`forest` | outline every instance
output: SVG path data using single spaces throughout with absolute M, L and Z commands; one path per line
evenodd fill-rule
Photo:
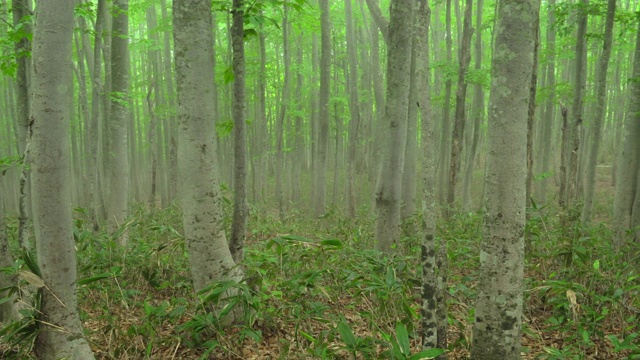
M 640 359 L 640 7 L 632 0 L 0 0 L 0 359 L 439 359 L 509 360 L 514 359 Z

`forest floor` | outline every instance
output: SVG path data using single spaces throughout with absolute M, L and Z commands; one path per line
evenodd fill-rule
M 214 284 L 198 296 L 192 294 L 179 212 L 175 207 L 155 212 L 140 206 L 134 213 L 134 221 L 128 229 L 132 245 L 125 250 L 118 248 L 106 233 L 94 234 L 83 221 L 81 211 L 74 224 L 79 261 L 81 319 L 97 359 L 410 359 L 398 350 L 404 341 L 410 342 L 412 355 L 420 351 L 418 338 L 420 282 L 418 218 L 408 219 L 403 226 L 405 235 L 393 258 L 384 258 L 370 249 L 373 223 L 365 210 L 357 219 L 349 219 L 334 210 L 319 220 L 292 213 L 282 220 L 276 212 L 254 209 L 250 222 L 245 263 L 246 281 L 240 284 Z M 526 232 L 525 293 L 522 342 L 524 359 L 640 359 L 639 333 L 640 283 L 637 248 L 622 253 L 612 250 L 609 212 L 612 189 L 610 182 L 599 179 L 595 221 L 588 229 L 561 225 L 566 214 L 560 214 L 552 206 L 531 210 Z M 478 272 L 478 256 L 483 218 L 475 213 L 463 213 L 438 226 L 439 238 L 446 241 L 449 261 L 449 359 L 468 359 Z M 35 334 L 27 321 L 21 332 L 2 336 L 3 358 L 32 358 L 30 342 Z M 223 326 L 225 309 L 216 314 L 207 311 L 230 286 L 237 290 L 236 307 L 246 311 L 233 325 Z M 25 337 L 15 345 L 9 343 L 21 335 Z

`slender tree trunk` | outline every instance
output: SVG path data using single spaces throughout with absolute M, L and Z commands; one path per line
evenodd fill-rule
M 449 163 L 450 147 L 450 112 L 451 102 L 452 80 L 448 76 L 445 80 L 444 106 L 443 111 L 439 154 L 438 175 L 438 182 L 437 189 L 439 196 L 439 202 L 444 204 L 446 189 L 448 189 L 447 176 L 446 168 Z M 451 21 L 451 0 L 446 0 L 446 7 L 445 30 L 446 61 L 448 65 L 453 62 L 452 55 Z
M 421 313 L 422 317 L 421 332 L 422 347 L 426 350 L 437 346 L 438 325 L 436 295 L 437 288 L 436 279 L 436 228 L 435 177 L 435 154 L 436 148 L 434 140 L 433 121 L 430 97 L 431 97 L 429 66 L 429 38 L 430 10 L 427 0 L 417 0 L 416 16 L 414 33 L 416 34 L 413 45 L 416 61 L 416 86 L 418 90 L 418 105 L 421 117 L 421 143 L 423 178 L 422 207 L 423 221 L 421 225 L 423 233 L 421 251 L 421 264 L 423 272 L 423 280 L 421 298 Z
M 378 5 L 378 0 L 366 0 L 367 5 L 378 29 L 379 29 L 385 40 L 388 44 L 389 30 L 389 23 L 382 14 Z
M 285 0 L 284 7 L 284 14 L 282 22 L 283 42 L 284 76 L 282 87 L 282 94 L 278 116 L 276 130 L 276 167 L 275 171 L 276 181 L 276 198 L 281 217 L 284 217 L 285 207 L 285 198 L 283 186 L 283 177 L 285 177 L 284 130 L 284 125 L 289 106 L 290 92 L 290 56 L 289 33 L 288 10 L 288 6 Z
M 463 209 L 470 212 L 471 206 L 471 185 L 473 178 L 473 174 L 474 168 L 480 136 L 481 129 L 480 127 L 484 118 L 485 106 L 484 93 L 481 82 L 474 85 L 474 96 L 472 108 L 473 124 L 471 146 L 469 150 L 467 159 L 463 185 Z M 482 57 L 483 53 L 482 48 L 482 36 L 483 0 L 477 0 L 476 4 L 477 8 L 476 13 L 476 30 L 477 28 L 475 47 L 475 70 L 479 72 L 482 68 Z
M 375 102 L 375 120 L 374 129 L 381 129 L 384 125 L 384 112 L 385 102 L 383 86 L 383 77 L 380 66 L 380 53 L 379 34 L 378 26 L 372 22 L 370 28 L 372 42 L 371 43 L 371 68 L 373 87 Z M 373 166 L 371 166 L 370 177 L 380 181 L 379 175 L 382 169 L 382 155 L 381 147 L 377 144 L 382 144 L 382 140 L 383 132 L 375 130 L 373 142 L 376 144 L 373 148 Z M 378 8 L 378 0 L 367 0 L 367 4 L 372 3 Z
M 376 192 L 376 203 L 377 215 L 375 235 L 377 250 L 387 253 L 391 251 L 392 245 L 399 241 L 400 229 L 401 183 L 404 161 L 404 151 L 406 144 L 406 134 L 409 88 L 412 20 L 414 11 L 414 0 L 392 0 L 390 10 L 390 16 L 387 67 L 387 101 L 385 107 L 385 128 L 381 130 L 386 133 L 385 150 L 383 157 L 383 162 L 380 185 Z
M 245 71 L 244 48 L 244 0 L 234 0 L 232 9 L 233 21 L 232 31 L 234 83 L 233 96 L 234 138 L 234 159 L 235 163 L 234 174 L 234 205 L 231 235 L 229 246 L 231 253 L 236 264 L 241 263 L 244 257 L 244 243 L 247 223 L 248 209 L 246 195 L 247 191 L 246 178 L 246 135 L 245 112 Z
M 86 142 L 88 144 L 87 163 L 88 200 L 89 206 L 89 217 L 95 231 L 99 228 L 99 213 L 98 209 L 104 206 L 100 203 L 102 190 L 98 183 L 99 168 L 98 155 L 100 140 L 100 97 L 103 90 L 102 85 L 102 48 L 104 33 L 104 22 L 107 15 L 106 0 L 98 0 L 96 14 L 96 18 L 94 29 L 95 34 L 94 39 L 93 71 L 91 82 L 92 89 L 91 110 L 91 116 L 90 120 L 87 124 L 87 134 L 88 138 Z
M 401 188 L 401 195 L 402 199 L 401 204 L 401 220 L 404 220 L 415 213 L 415 207 L 417 186 L 416 181 L 416 176 L 418 137 L 417 123 L 418 109 L 418 92 L 415 75 L 416 69 L 416 50 L 412 44 L 416 41 L 415 24 L 411 34 L 411 52 L 409 94 L 408 111 L 407 116 L 406 139 L 403 174 Z
M 303 69 L 303 37 L 301 33 L 297 38 L 296 73 L 296 87 L 295 91 L 296 97 L 296 110 L 294 122 L 294 148 L 292 170 L 292 199 L 299 207 L 302 203 L 301 184 L 301 175 L 306 169 L 305 147 L 303 121 L 303 84 L 304 80 Z
M 538 70 L 538 58 L 539 36 L 539 15 L 538 13 L 534 27 L 534 42 L 533 65 L 529 90 L 529 99 L 527 119 L 527 173 L 525 189 L 526 187 L 526 205 L 528 208 L 531 204 L 533 177 L 533 156 L 534 128 L 536 104 L 536 97 Z
M 544 119 L 542 120 L 539 144 L 541 148 L 540 165 L 540 172 L 547 175 L 550 171 L 551 152 L 555 114 L 555 90 L 556 86 L 555 73 L 555 51 L 555 30 L 554 26 L 555 20 L 555 14 L 553 8 L 555 5 L 555 0 L 549 0 L 548 10 L 546 35 L 547 61 L 546 86 L 550 89 L 544 112 Z M 550 185 L 550 176 L 545 175 L 538 181 L 538 202 L 541 204 L 547 204 L 547 199 L 548 188 Z
M 45 286 L 41 291 L 41 300 L 39 330 L 36 340 L 35 351 L 39 359 L 48 360 L 64 358 L 87 360 L 95 359 L 83 335 L 77 306 L 76 261 L 73 234 L 69 173 L 69 113 L 72 87 L 72 67 L 73 1 L 52 0 L 38 3 L 36 11 L 36 23 L 33 44 L 33 72 L 30 134 L 32 147 L 31 172 L 34 225 L 39 266 Z
M 576 52 L 574 74 L 574 93 L 571 111 L 571 121 L 569 129 L 569 138 L 570 144 L 565 150 L 564 156 L 566 156 L 567 171 L 566 190 L 564 196 L 564 206 L 569 207 L 574 201 L 578 199 L 578 156 L 580 149 L 580 128 L 582 124 L 583 98 L 584 90 L 586 86 L 586 50 L 587 12 L 588 0 L 581 0 L 578 15 L 578 23 L 576 37 Z
M 534 47 L 534 28 L 538 5 L 538 1 L 500 0 L 497 5 L 491 90 L 488 125 L 488 167 L 485 181 L 487 189 L 484 235 L 480 256 L 480 270 L 471 355 L 472 359 L 521 359 L 521 320 L 523 301 L 524 241 L 525 211 L 526 149 L 527 115 Z
M 128 155 L 129 89 L 129 71 L 128 0 L 114 0 L 112 9 L 113 15 L 111 62 L 111 103 L 109 123 L 109 152 L 110 156 L 109 163 L 110 174 L 109 178 L 110 222 L 113 231 L 124 225 L 129 212 L 129 159 Z M 124 247 L 128 242 L 127 230 L 117 239 L 118 243 Z
M 358 93 L 359 89 L 357 75 L 358 63 L 357 65 L 356 42 L 352 9 L 352 4 L 351 0 L 345 0 L 346 38 L 347 45 L 348 71 L 348 81 L 347 86 L 349 93 L 349 108 L 350 114 L 348 146 L 347 167 L 346 203 L 347 215 L 351 218 L 355 218 L 356 212 L 356 193 L 355 189 L 356 157 L 356 151 L 358 139 L 358 132 L 360 121 L 360 114 Z
M 266 110 L 266 56 L 265 35 L 263 31 L 259 35 L 259 44 L 260 64 L 258 76 L 258 122 L 257 126 L 260 127 L 262 136 L 258 141 L 260 152 L 258 161 L 259 167 L 255 170 L 259 171 L 260 179 L 258 189 L 261 196 L 265 196 L 265 178 L 268 178 L 268 169 L 267 165 L 268 161 L 269 137 Z
M 589 149 L 588 157 L 585 172 L 585 195 L 583 209 L 581 219 L 581 223 L 586 226 L 590 222 L 594 196 L 596 171 L 598 160 L 598 154 L 601 142 L 602 134 L 602 129 L 605 115 L 607 88 L 606 84 L 609 61 L 611 53 L 613 29 L 616 6 L 616 0 L 608 0 L 607 13 L 603 43 L 603 49 L 599 60 L 595 87 L 596 93 L 596 101 L 594 118 L 593 118 L 591 147 Z
M 170 39 L 171 35 L 169 31 L 163 31 L 163 62 L 164 77 L 167 93 L 167 101 L 169 106 L 168 117 L 169 127 L 167 130 L 169 139 L 168 148 L 168 197 L 170 201 L 175 201 L 177 194 L 177 176 L 177 120 L 174 112 L 176 108 L 175 87 L 173 73 Z M 162 18 L 169 21 L 169 16 L 167 13 L 167 5 L 166 0 L 161 0 L 160 5 Z
M 449 177 L 447 191 L 447 203 L 451 209 L 455 204 L 455 191 L 458 180 L 458 174 L 461 166 L 462 148 L 465 126 L 465 110 L 467 83 L 465 78 L 470 63 L 471 55 L 471 40 L 474 29 L 471 27 L 472 5 L 472 0 L 466 0 L 464 19 L 464 26 L 462 40 L 459 51 L 459 63 L 458 78 L 456 96 L 456 105 L 454 126 L 452 134 L 451 152 L 449 168 Z
M 321 44 L 320 77 L 319 110 L 318 144 L 317 146 L 318 156 L 315 173 L 316 179 L 316 184 L 315 212 L 318 217 L 324 213 L 326 204 L 326 180 L 328 149 L 329 119 L 329 102 L 331 55 L 331 26 L 329 18 L 329 7 L 328 0 L 319 0 L 321 15 Z
M 31 33 L 31 27 L 27 17 L 31 11 L 31 0 L 13 0 L 12 5 L 13 21 L 14 27 L 22 26 L 26 36 L 21 37 L 15 44 L 16 62 L 16 115 L 18 142 L 20 153 L 23 158 L 23 165 L 19 185 L 19 194 L 18 237 L 20 245 L 26 248 L 32 248 L 29 238 L 28 227 L 30 208 L 29 160 L 28 145 L 28 131 L 30 103 L 29 95 L 30 89 L 30 81 L 29 77 L 30 71 L 29 61 L 27 61 L 31 46 L 28 39 L 27 34 Z

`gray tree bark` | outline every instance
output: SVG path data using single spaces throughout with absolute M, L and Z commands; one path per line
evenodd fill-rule
M 35 351 L 39 359 L 48 360 L 64 358 L 93 360 L 94 356 L 83 334 L 78 312 L 76 280 L 76 261 L 73 234 L 69 173 L 70 164 L 69 143 L 69 130 L 72 84 L 72 67 L 73 1 L 52 0 L 38 3 L 36 11 L 36 23 L 33 44 L 33 68 L 30 134 L 31 152 L 31 163 L 32 205 L 37 254 L 42 279 L 46 285 L 42 290 L 40 328 L 35 345 Z
M 244 47 L 244 0 L 234 0 L 232 9 L 233 23 L 232 29 L 233 55 L 234 86 L 233 91 L 234 149 L 234 204 L 231 235 L 229 247 L 234 260 L 238 265 L 244 259 L 244 243 L 247 223 L 248 207 L 246 196 L 247 192 L 246 177 L 246 151 L 245 96 L 245 70 Z
M 326 205 L 326 178 L 328 151 L 329 145 L 328 141 L 329 129 L 329 101 L 330 79 L 331 55 L 331 26 L 329 18 L 329 7 L 328 0 L 319 0 L 321 15 L 321 44 L 320 77 L 318 133 L 317 157 L 315 173 L 316 181 L 315 196 L 315 212 L 318 217 L 324 213 Z
M 546 85 L 550 90 L 549 96 L 546 102 L 542 121 L 541 121 L 539 141 L 540 150 L 539 163 L 539 173 L 550 173 L 552 139 L 555 114 L 555 90 L 556 86 L 555 73 L 556 69 L 555 62 L 555 30 L 554 26 L 555 20 L 555 14 L 553 8 L 555 5 L 555 0 L 549 0 L 549 9 L 547 13 L 546 46 L 547 50 Z M 542 204 L 546 204 L 550 177 L 545 175 L 538 183 L 538 203 Z
M 469 150 L 465 167 L 465 173 L 463 183 L 463 197 L 462 206 L 465 211 L 471 211 L 471 185 L 473 178 L 473 174 L 474 168 L 480 136 L 481 126 L 485 113 L 485 98 L 481 82 L 474 85 L 474 95 L 472 109 L 472 113 L 473 121 L 471 145 Z M 476 13 L 476 27 L 477 31 L 474 48 L 474 66 L 476 71 L 480 71 L 482 67 L 483 44 L 482 39 L 483 0 L 477 0 L 476 4 L 477 8 Z
M 348 217 L 355 218 L 356 212 L 356 190 L 355 186 L 356 160 L 356 150 L 358 138 L 358 132 L 360 120 L 360 105 L 358 93 L 359 89 L 357 74 L 357 67 L 356 40 L 355 36 L 352 6 L 351 0 L 345 0 L 345 12 L 348 73 L 349 109 L 350 114 L 347 163 L 346 207 Z
M 450 112 L 451 102 L 452 80 L 448 76 L 445 80 L 445 96 L 443 109 L 440 144 L 439 148 L 438 173 L 438 183 L 437 185 L 439 202 L 444 204 L 446 191 L 448 187 L 447 164 L 449 164 L 450 148 Z M 452 54 L 451 21 L 451 0 L 446 0 L 445 28 L 446 60 L 448 64 L 453 61 Z
M 447 191 L 447 203 L 450 208 L 454 208 L 455 202 L 456 187 L 458 180 L 458 174 L 461 166 L 462 148 L 466 120 L 465 115 L 465 110 L 467 83 L 465 77 L 470 63 L 471 55 L 471 40 L 474 29 L 471 27 L 472 5 L 472 0 L 466 0 L 466 4 L 464 14 L 464 26 L 459 51 L 459 64 L 456 97 L 456 104 L 454 124 L 452 135 L 451 151 L 449 169 L 449 175 Z
M 18 142 L 19 151 L 24 163 L 20 179 L 19 192 L 18 238 L 21 245 L 26 248 L 32 248 L 29 238 L 28 225 L 30 209 L 30 194 L 29 173 L 28 130 L 30 103 L 29 95 L 30 89 L 30 64 L 28 57 L 31 45 L 26 34 L 31 33 L 31 26 L 26 18 L 31 12 L 31 0 L 12 0 L 13 23 L 15 28 L 22 23 L 25 34 L 15 45 L 16 61 L 16 115 Z
M 520 359 L 521 333 L 521 322 L 523 294 L 524 246 L 527 115 L 534 47 L 533 36 L 538 4 L 537 0 L 500 0 L 497 5 L 492 71 L 492 80 L 488 124 L 488 166 L 485 180 L 487 193 L 484 235 L 480 255 L 480 270 L 471 355 L 472 359 Z
M 212 103 L 214 80 L 211 2 L 207 0 L 185 0 L 173 3 L 174 41 L 174 58 L 176 70 L 179 130 L 178 165 L 181 203 L 183 210 L 183 223 L 194 288 L 196 292 L 201 290 L 214 281 L 230 280 L 239 281 L 243 273 L 235 264 L 227 244 L 222 208 L 222 198 L 220 193 L 217 157 L 217 138 L 214 126 Z
M 390 17 L 387 62 L 387 92 L 385 110 L 385 119 L 386 123 L 382 131 L 386 132 L 385 148 L 380 185 L 376 192 L 376 205 L 377 215 L 375 235 L 376 243 L 376 250 L 389 253 L 393 245 L 399 241 L 400 229 L 401 183 L 404 164 L 404 152 L 406 144 L 406 134 L 409 88 L 412 20 L 414 12 L 414 0 L 392 0 L 390 7 Z
M 113 231 L 124 225 L 129 213 L 129 183 L 128 128 L 130 119 L 129 110 L 129 71 L 128 0 L 114 0 L 112 7 L 113 19 L 111 42 L 111 101 L 109 123 L 109 196 L 109 222 Z M 128 242 L 128 232 L 124 231 L 117 240 L 120 245 L 125 246 Z
M 423 174 L 422 211 L 423 219 L 421 227 L 423 233 L 421 251 L 421 264 L 423 272 L 423 280 L 421 296 L 422 303 L 421 308 L 422 321 L 420 330 L 423 349 L 435 348 L 437 344 L 438 327 L 436 293 L 437 289 L 436 278 L 436 222 L 435 183 L 435 154 L 436 148 L 434 140 L 433 119 L 430 99 L 431 95 L 429 65 L 429 38 L 430 10 L 427 0 L 417 0 L 415 27 L 414 31 L 416 35 L 413 45 L 415 50 L 416 66 L 416 85 L 418 89 L 418 103 L 421 119 L 421 145 Z

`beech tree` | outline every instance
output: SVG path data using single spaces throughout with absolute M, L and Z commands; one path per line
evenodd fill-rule
M 244 48 L 244 2 L 240 0 L 235 0 L 233 4 L 233 24 L 232 31 L 233 53 L 234 85 L 233 105 L 234 125 L 234 159 L 235 163 L 234 172 L 234 208 L 232 229 L 229 247 L 236 263 L 242 262 L 243 256 L 243 251 L 246 228 L 248 208 L 246 197 L 246 142 L 245 109 L 245 71 Z
M 393 244 L 399 242 L 400 229 L 401 183 L 403 170 L 408 108 L 409 84 L 411 49 L 411 37 L 414 0 L 392 0 L 390 7 L 387 65 L 387 90 L 385 109 L 385 122 L 383 130 L 386 134 L 384 153 L 382 160 L 382 169 L 379 187 L 376 191 L 376 205 L 377 215 L 375 235 L 377 249 L 384 252 L 389 252 Z
M 495 35 L 493 47 L 492 79 L 488 117 L 488 165 L 485 177 L 487 197 L 483 239 L 480 251 L 480 270 L 471 353 L 473 359 L 520 359 L 523 291 L 525 205 L 527 116 L 534 47 L 534 30 L 538 5 L 538 1 L 499 0 L 497 5 Z
M 180 195 L 183 212 L 183 223 L 194 289 L 198 292 L 214 281 L 230 280 L 239 281 L 242 276 L 241 270 L 236 267 L 227 243 L 224 224 L 218 174 L 216 133 L 212 116 L 213 73 L 211 1 L 206 0 L 190 0 L 173 3 L 174 37 L 179 127 L 178 155 Z
M 128 0 L 115 0 L 112 5 L 113 21 L 113 27 L 111 37 L 111 98 L 109 123 L 109 196 L 109 222 L 112 226 L 113 231 L 124 225 L 129 212 L 129 175 L 130 171 L 128 151 L 129 103 L 129 76 L 128 23 Z M 119 245 L 127 245 L 128 237 L 126 230 L 118 239 Z
M 39 359 L 50 360 L 65 358 L 84 360 L 95 359 L 83 334 L 78 312 L 76 281 L 76 264 L 71 211 L 71 184 L 68 178 L 70 162 L 69 153 L 69 110 L 71 106 L 72 76 L 71 69 L 74 2 L 62 0 L 38 2 L 36 9 L 36 22 L 33 41 L 33 71 L 31 101 L 31 122 L 30 127 L 32 203 L 36 245 L 40 274 L 45 286 L 41 290 L 40 331 L 36 340 L 35 350 Z

